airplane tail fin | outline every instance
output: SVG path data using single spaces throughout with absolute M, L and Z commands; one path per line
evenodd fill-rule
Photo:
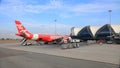
M 24 26 L 22 25 L 20 21 L 15 20 L 16 28 L 17 26 L 18 33 L 20 33 L 26 30 Z
M 16 35 L 24 37 L 27 35 L 31 35 L 31 33 L 27 31 L 25 27 L 22 25 L 20 21 L 15 20 L 15 22 L 18 32 Z

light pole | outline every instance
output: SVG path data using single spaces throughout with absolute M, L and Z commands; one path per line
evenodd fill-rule
M 111 27 L 111 14 L 112 10 L 108 10 L 109 14 L 109 21 Z M 112 31 L 110 27 L 110 41 L 112 40 L 112 36 L 111 35 L 112 35 Z
M 55 24 L 55 36 L 56 34 L 56 25 L 57 19 L 54 20 Z
M 109 21 L 111 25 L 111 14 L 112 10 L 108 10 L 109 14 Z

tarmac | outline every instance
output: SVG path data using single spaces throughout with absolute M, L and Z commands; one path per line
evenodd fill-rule
M 77 59 L 64 57 L 52 55 L 45 54 L 32 52 L 19 50 L 11 49 L 4 48 L 0 47 L 0 68 L 120 68 L 120 66 L 115 64 L 104 63 L 100 62 L 90 61 L 81 59 Z
M 89 44 L 85 45 L 81 44 L 82 45 L 78 48 L 68 49 L 60 49 L 62 48 L 58 45 L 44 45 L 36 46 L 38 45 L 30 46 L 22 46 L 19 44 L 17 44 L 13 43 L 15 44 L 9 43 L 11 44 L 0 44 L 0 47 L 5 48 L 19 50 L 33 52 L 37 53 L 41 53 L 51 55 L 60 56 L 69 58 L 80 59 L 93 61 L 106 63 L 115 64 L 119 65 L 120 63 L 120 45 L 118 44 L 101 44 L 103 45 L 97 44 Z

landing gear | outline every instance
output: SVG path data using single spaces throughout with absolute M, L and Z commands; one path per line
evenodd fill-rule
M 45 43 L 41 41 L 35 41 L 38 43 L 35 45 L 43 45 Z

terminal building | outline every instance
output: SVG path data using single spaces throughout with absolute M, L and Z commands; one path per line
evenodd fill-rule
M 120 24 L 113 25 L 107 24 L 106 24 L 102 26 L 86 26 L 82 28 L 80 28 L 72 27 L 71 30 L 72 36 L 70 36 L 74 39 L 77 38 L 75 39 L 85 40 L 83 41 L 92 40 L 106 40 L 104 41 L 116 40 L 116 39 L 120 41 Z

